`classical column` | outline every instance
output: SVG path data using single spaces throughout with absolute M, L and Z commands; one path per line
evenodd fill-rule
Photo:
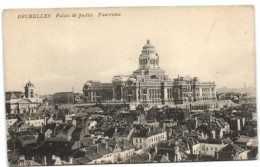
M 113 94 L 112 101 L 115 101 L 116 100 L 115 96 L 116 98 L 115 91 L 115 87 L 113 87 Z
M 202 87 L 200 87 L 199 90 L 199 95 L 200 99 L 203 99 L 202 92 Z
M 134 88 L 130 88 L 133 90 L 131 90 L 132 92 L 132 96 L 130 97 L 132 97 L 131 101 L 135 101 L 136 100 L 135 97 L 135 92 Z
M 212 90 L 211 92 L 212 87 L 210 85 L 209 90 L 209 98 L 212 99 Z
M 164 101 L 166 102 L 168 99 L 168 94 L 167 89 L 168 88 L 164 87 Z
M 135 92 L 136 96 L 136 100 L 138 103 L 139 100 L 139 96 L 138 98 L 139 94 L 138 91 L 138 87 L 136 87 L 136 94 Z
M 124 99 L 123 94 L 124 96 L 123 87 L 123 86 L 121 86 L 121 103 Z

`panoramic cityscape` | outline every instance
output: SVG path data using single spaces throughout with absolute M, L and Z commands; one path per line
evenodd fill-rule
M 169 76 L 160 63 L 161 59 L 167 59 L 159 54 L 149 38 L 141 47 L 140 56 L 136 55 L 136 69 L 130 74 L 115 75 L 111 77 L 111 82 L 104 82 L 91 78 L 86 77 L 86 82 L 82 84 L 82 92 L 75 92 L 72 84 L 72 89 L 65 92 L 54 92 L 50 94 L 38 94 L 35 90 L 37 86 L 32 79 L 28 79 L 28 83 L 24 85 L 24 90 L 6 91 L 5 95 L 8 162 L 10 166 L 67 165 L 99 164 L 148 163 L 187 162 L 209 161 L 254 160 L 258 158 L 257 121 L 256 98 L 256 86 L 247 86 L 244 82 L 244 87 L 238 88 L 219 88 L 215 80 L 208 81 L 200 79 L 200 76 L 190 76 L 190 74 L 174 76 Z

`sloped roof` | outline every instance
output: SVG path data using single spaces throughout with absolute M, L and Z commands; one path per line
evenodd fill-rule
M 85 128 L 79 127 L 78 127 L 73 131 L 72 136 L 72 140 L 79 140 L 80 138 L 81 131 Z
M 92 161 L 92 160 L 87 157 L 81 157 L 79 158 L 73 159 L 73 164 L 76 165 L 81 165 L 86 164 Z
M 11 92 L 5 92 L 5 100 L 16 99 L 20 98 L 20 97 L 23 93 L 20 91 L 15 91 Z
M 157 162 L 165 162 L 163 163 L 167 162 L 171 162 L 166 158 L 167 157 L 163 155 L 159 155 L 157 154 L 154 158 L 153 160 Z
M 93 145 L 93 140 L 96 140 L 93 138 L 85 138 L 81 140 L 82 147 L 83 146 L 88 146 Z
M 241 135 L 236 142 L 244 143 L 249 142 L 250 139 L 252 139 L 252 137 Z
M 19 104 L 25 104 L 32 103 L 32 101 L 28 99 L 20 99 L 16 102 Z
M 223 148 L 222 147 L 222 152 L 236 152 L 240 153 L 244 152 L 244 149 L 243 149 L 235 144 L 231 144 L 233 143 L 229 144 Z
M 133 148 L 134 148 L 134 146 L 131 142 L 127 140 L 122 140 L 124 141 L 117 141 L 117 146 L 121 148 L 123 150 L 127 150 Z

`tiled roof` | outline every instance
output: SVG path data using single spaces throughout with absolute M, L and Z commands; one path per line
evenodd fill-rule
M 157 162 L 171 162 L 163 155 L 159 155 L 157 154 L 154 158 L 153 160 Z
M 155 129 L 151 128 L 150 131 L 150 133 L 148 129 L 144 128 L 140 130 L 140 133 L 135 133 L 134 132 L 133 137 L 137 137 L 146 138 L 157 134 L 165 132 L 166 131 L 164 131 L 161 129 Z
M 235 144 L 231 144 L 233 143 L 229 144 L 223 148 L 222 149 L 223 152 L 236 152 L 240 153 L 244 152 L 244 149 L 243 149 Z
M 117 142 L 117 146 L 121 148 L 123 150 L 127 150 L 133 148 L 134 148 L 134 146 L 131 142 L 127 140 L 122 140 L 124 141 L 119 141 Z
M 79 158 L 73 159 L 73 164 L 76 165 L 81 165 L 86 164 L 92 161 L 92 160 L 87 157 L 81 157 Z

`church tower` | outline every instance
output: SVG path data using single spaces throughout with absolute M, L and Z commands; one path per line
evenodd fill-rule
M 25 97 L 28 98 L 34 98 L 34 85 L 29 81 L 25 86 Z

